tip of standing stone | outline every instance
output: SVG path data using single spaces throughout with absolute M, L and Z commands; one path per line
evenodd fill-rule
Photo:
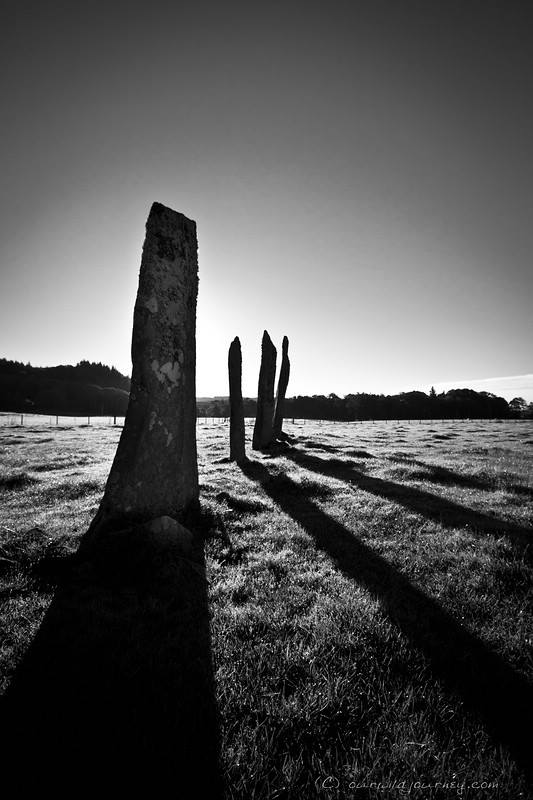
M 262 350 L 263 348 L 272 349 L 276 350 L 275 349 L 274 345 L 268 332 L 265 330 L 263 335 L 262 342 Z
M 156 201 L 152 205 L 150 211 L 147 225 L 151 221 L 159 220 L 166 218 L 173 221 L 174 224 L 181 223 L 185 223 L 195 225 L 195 222 L 187 217 L 183 214 L 172 209 Z

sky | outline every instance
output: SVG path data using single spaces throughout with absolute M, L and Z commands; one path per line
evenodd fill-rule
M 161 202 L 197 221 L 200 283 L 197 316 L 197 396 L 227 395 L 227 348 L 237 334 L 243 345 L 243 394 L 256 396 L 262 332 L 267 328 L 281 355 L 282 336 L 289 336 L 291 367 L 288 395 L 396 391 L 523 376 L 521 396 L 533 400 L 532 334 L 533 236 L 533 6 L 513 0 L 354 0 L 261 2 L 59 1 L 0 0 L 0 82 L 2 121 L 0 212 L 0 356 L 40 365 L 99 360 L 130 374 L 131 327 L 145 223 L 152 201 Z

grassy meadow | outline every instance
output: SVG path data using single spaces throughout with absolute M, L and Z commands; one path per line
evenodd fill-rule
M 528 761 L 523 726 L 530 721 L 533 635 L 531 611 L 533 508 L 533 423 L 491 421 L 330 423 L 286 421 L 284 428 L 293 441 L 268 454 L 253 453 L 242 467 L 228 462 L 228 423 L 221 420 L 197 424 L 202 509 L 210 524 L 205 544 L 213 660 L 222 739 L 222 764 L 227 798 L 341 798 L 416 797 L 526 798 Z M 67 561 L 96 512 L 122 428 L 96 421 L 91 426 L 52 426 L 0 426 L 0 501 L 1 689 L 5 690 L 43 619 Z

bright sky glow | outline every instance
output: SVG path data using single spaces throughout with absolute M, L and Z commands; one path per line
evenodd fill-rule
M 197 395 L 227 395 L 227 348 L 236 334 L 243 346 L 243 392 L 256 395 L 262 331 L 267 328 L 280 353 L 283 334 L 289 336 L 292 371 L 288 395 L 439 388 L 465 374 L 472 382 L 498 375 L 531 375 L 533 211 L 533 36 L 528 4 L 509 2 L 321 2 L 245 3 L 95 2 L 87 4 L 36 1 L 3 4 L 0 78 L 4 109 L 0 222 L 0 355 L 40 365 L 96 360 L 130 373 L 131 325 L 145 221 L 155 199 L 197 220 L 200 285 L 197 332 Z

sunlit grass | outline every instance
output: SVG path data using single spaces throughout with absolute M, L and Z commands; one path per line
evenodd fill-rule
M 198 425 L 199 465 L 202 504 L 217 522 L 206 548 L 213 652 L 223 735 L 222 761 L 230 798 L 349 797 L 349 781 L 452 781 L 452 774 L 465 782 L 497 781 L 499 790 L 462 796 L 526 797 L 523 774 L 476 711 L 447 678 L 456 658 L 460 669 L 461 653 L 443 653 L 444 668 L 416 635 L 432 607 L 491 652 L 499 655 L 521 678 L 532 680 L 531 553 L 526 544 L 533 525 L 533 431 L 530 423 L 439 422 L 435 423 L 284 424 L 286 431 L 296 437 L 293 447 L 267 455 L 254 454 L 244 470 L 223 460 L 228 453 L 228 427 L 222 422 Z M 38 567 L 73 551 L 96 510 L 121 430 L 105 426 L 79 429 L 0 429 L 2 514 L 0 530 L 4 641 L 0 654 L 5 685 L 35 632 L 50 601 L 54 575 Z M 397 616 L 389 581 L 399 581 Z M 340 784 L 325 794 L 322 785 L 330 775 Z M 421 598 L 417 609 L 402 581 Z

